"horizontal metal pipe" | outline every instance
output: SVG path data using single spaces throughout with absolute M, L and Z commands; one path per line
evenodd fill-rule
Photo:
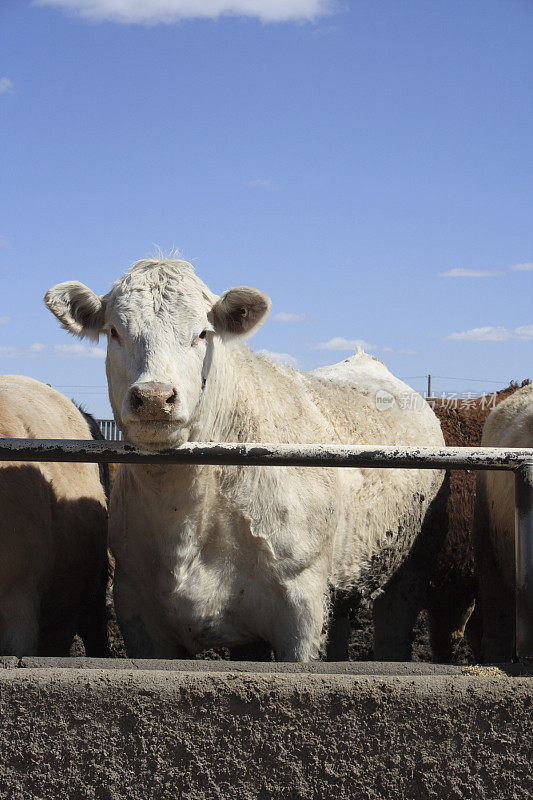
M 190 442 L 175 449 L 158 452 L 141 451 L 125 441 L 10 439 L 0 439 L 0 461 L 116 462 L 144 464 L 192 464 L 270 466 L 352 467 L 377 468 L 419 468 L 424 469 L 447 468 L 481 470 L 514 470 L 525 464 L 533 464 L 533 448 L 444 447 L 440 448 L 395 446 L 361 445 L 238 443 L 214 443 Z

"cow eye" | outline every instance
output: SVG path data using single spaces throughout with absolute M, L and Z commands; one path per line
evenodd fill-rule
M 207 336 L 207 329 L 204 329 L 193 341 L 191 346 L 195 347 L 199 344 L 200 340 L 205 340 Z
M 112 339 L 118 339 L 118 333 L 115 327 L 111 327 L 110 330 L 110 335 Z

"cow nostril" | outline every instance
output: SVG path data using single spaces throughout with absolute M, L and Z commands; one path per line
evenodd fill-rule
M 171 394 L 166 398 L 166 404 L 171 406 L 175 404 L 177 399 L 177 393 L 176 389 L 173 389 Z
M 154 381 L 137 384 L 131 387 L 129 397 L 129 406 L 130 412 L 143 419 L 167 419 L 173 412 L 178 400 L 178 390 L 170 384 Z
M 143 401 L 142 397 L 137 389 L 132 389 L 130 397 L 130 403 L 133 410 L 138 410 L 143 405 Z

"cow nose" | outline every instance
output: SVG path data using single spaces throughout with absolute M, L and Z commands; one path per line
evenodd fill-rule
M 166 419 L 174 410 L 177 403 L 178 396 L 177 391 L 172 385 L 159 382 L 151 381 L 149 382 L 139 383 L 130 388 L 130 407 L 137 417 L 147 419 Z

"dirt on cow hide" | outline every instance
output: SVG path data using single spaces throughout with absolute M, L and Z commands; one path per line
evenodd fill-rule
M 447 536 L 432 581 L 430 604 L 450 607 L 450 601 L 456 598 L 458 607 L 467 604 L 469 599 L 475 596 L 476 584 L 471 534 L 473 521 L 475 497 L 475 471 L 452 470 L 450 476 L 450 493 L 447 506 L 449 524 Z M 505 389 L 483 397 L 455 400 L 447 399 L 433 399 L 429 401 L 440 421 L 446 445 L 451 446 L 480 446 L 484 421 L 493 407 L 529 381 L 513 382 Z M 370 608 L 360 607 L 351 620 L 353 625 L 349 649 L 350 660 L 372 660 L 372 621 Z M 426 611 L 422 612 L 416 625 L 413 652 L 413 661 L 431 661 Z M 122 657 L 126 655 L 122 638 L 116 622 L 111 596 L 108 599 L 110 655 L 114 657 Z M 464 664 L 473 663 L 472 652 L 464 639 L 458 639 L 453 658 L 456 663 Z M 202 658 L 231 658 L 230 652 L 225 648 L 202 654 Z M 242 649 L 240 655 L 243 659 L 258 660 L 257 647 Z M 110 465 L 112 482 L 116 474 L 117 465 Z M 262 650 L 260 658 L 266 658 Z

